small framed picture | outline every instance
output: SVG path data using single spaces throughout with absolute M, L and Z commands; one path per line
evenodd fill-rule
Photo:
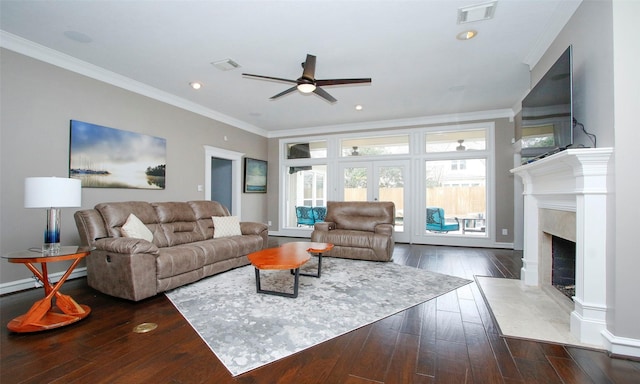
M 244 193 L 267 193 L 267 161 L 260 160 L 249 158 L 245 158 L 244 177 Z

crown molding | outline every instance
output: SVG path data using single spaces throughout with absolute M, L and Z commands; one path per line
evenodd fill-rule
M 35 59 L 88 77 L 153 99 L 206 117 L 267 138 L 268 131 L 208 108 L 201 105 L 115 73 L 65 54 L 4 31 L 0 29 L 0 47 L 4 48 Z
M 417 126 L 505 118 L 513 119 L 515 112 L 511 109 L 504 109 L 464 113 L 440 115 L 412 118 L 352 123 L 346 124 L 311 127 L 287 130 L 271 131 L 266 130 L 166 92 L 57 51 L 4 31 L 0 29 L 0 47 L 4 48 L 35 59 L 88 77 L 153 99 L 174 106 L 267 138 L 274 138 L 315 134 L 319 131 L 330 133 L 339 133 L 347 131 L 359 131 Z
M 531 71 L 545 53 L 573 15 L 582 2 L 582 0 L 565 0 L 557 3 L 556 10 L 548 22 L 542 33 L 532 47 L 528 54 L 523 60 L 524 63 L 528 65 Z
M 395 128 L 403 128 L 439 124 L 444 124 L 459 123 L 480 120 L 491 120 L 499 118 L 509 118 L 511 122 L 514 117 L 514 113 L 512 109 L 499 109 L 493 110 L 465 113 L 436 115 L 423 117 L 400 119 L 375 121 L 336 125 L 320 126 L 306 128 L 274 131 L 269 132 L 268 138 L 277 138 L 295 136 L 302 136 L 315 135 L 319 132 L 328 133 L 341 133 L 349 131 L 358 131 L 373 130 Z

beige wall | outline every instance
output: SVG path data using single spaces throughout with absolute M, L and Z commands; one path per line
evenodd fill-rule
M 607 319 L 607 330 L 616 337 L 640 340 L 640 307 L 638 303 L 640 260 L 637 244 L 637 222 L 640 215 L 640 207 L 637 202 L 638 148 L 640 141 L 639 127 L 637 121 L 640 77 L 637 70 L 637 63 L 640 58 L 639 45 L 629 35 L 635 29 L 640 11 L 640 2 L 625 0 L 585 0 L 532 71 L 532 84 L 535 84 L 568 45 L 573 45 L 574 70 L 574 111 L 576 119 L 583 124 L 588 131 L 597 135 L 597 147 L 615 147 L 614 179 L 610 183 L 612 200 L 602 219 L 607 221 L 607 307 L 612 308 Z
M 3 49 L 0 55 L 1 102 L 0 133 L 0 253 L 5 253 L 41 245 L 45 214 L 44 210 L 23 208 L 23 185 L 25 176 L 68 176 L 69 132 L 69 120 L 74 119 L 114 128 L 166 138 L 167 144 L 167 177 L 165 190 L 102 189 L 84 188 L 82 194 L 82 206 L 89 209 L 99 202 L 135 200 L 156 201 L 184 201 L 204 198 L 204 192 L 197 192 L 197 185 L 204 185 L 204 144 L 243 153 L 252 158 L 267 159 L 267 139 L 196 114 L 169 105 Z M 267 220 L 267 196 L 260 194 L 242 194 L 242 219 L 263 222 Z M 26 267 L 1 260 L 0 265 L 0 284 L 30 277 Z M 75 244 L 78 238 L 73 218 L 74 208 L 64 208 L 62 212 L 62 243 Z M 54 264 L 52 272 L 60 271 L 61 267 Z
M 613 315 L 607 320 L 609 329 L 616 337 L 627 337 L 640 340 L 640 308 L 637 293 L 640 289 L 640 280 L 638 276 L 640 269 L 640 254 L 636 237 L 638 232 L 638 219 L 640 215 L 640 206 L 638 202 L 638 184 L 637 180 L 639 159 L 638 148 L 640 141 L 640 124 L 638 124 L 638 109 L 640 105 L 640 77 L 637 66 L 640 59 L 640 45 L 629 36 L 629 31 L 636 30 L 640 11 L 640 2 L 613 0 L 613 54 L 614 92 L 615 104 L 613 113 L 615 153 L 615 225 L 613 229 L 614 247 L 607 278 L 612 283 L 608 285 L 608 300 L 614 310 Z

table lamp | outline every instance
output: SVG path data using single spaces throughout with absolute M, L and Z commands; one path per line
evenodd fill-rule
M 60 208 L 65 207 L 81 207 L 81 179 L 49 177 L 29 177 L 25 179 L 25 195 L 24 204 L 25 208 L 47 208 L 46 226 L 44 233 L 44 241 L 42 249 L 43 253 L 49 255 L 54 255 L 60 253 Z

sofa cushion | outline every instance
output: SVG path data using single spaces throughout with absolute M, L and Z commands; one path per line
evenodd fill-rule
M 178 275 L 199 269 L 201 269 L 204 264 L 204 255 L 201 248 L 187 244 L 163 248 L 160 248 L 156 261 L 157 267 L 157 278 L 160 279 Z
M 188 202 L 196 217 L 198 226 L 205 237 L 205 239 L 212 239 L 214 231 L 212 216 L 230 216 L 230 213 L 226 207 L 218 202 L 203 200 L 201 201 L 190 201 Z
M 390 224 L 394 224 L 394 204 L 390 202 L 339 202 L 329 201 L 327 204 L 327 214 L 325 218 L 325 222 L 334 222 L 337 229 L 345 229 L 374 232 L 376 225 L 385 223 Z
M 213 223 L 214 227 L 214 238 L 218 238 L 242 235 L 239 220 L 237 216 L 212 216 Z
M 147 202 L 133 201 L 128 202 L 123 202 L 101 203 L 96 205 L 95 208 L 103 218 L 109 237 L 122 237 L 121 228 L 127 220 L 129 215 L 132 213 L 144 223 L 154 235 L 154 242 L 159 240 L 155 238 L 158 220 L 157 214 L 151 205 Z
M 141 239 L 151 242 L 153 239 L 153 234 L 139 218 L 133 214 L 130 214 L 125 223 L 121 228 L 122 235 L 125 237 Z
M 166 239 L 166 244 L 161 244 L 161 246 L 172 246 L 190 243 L 203 240 L 205 239 L 205 235 L 197 224 L 196 220 L 196 216 L 189 204 L 182 202 L 164 202 L 162 203 L 151 203 L 157 214 L 160 223 L 159 225 Z

